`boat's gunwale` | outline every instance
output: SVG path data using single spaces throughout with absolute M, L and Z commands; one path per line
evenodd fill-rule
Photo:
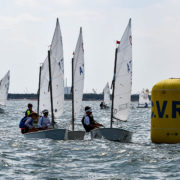
M 55 129 L 50 129 L 42 130 L 31 132 L 24 133 L 24 136 L 26 134 L 30 134 L 40 132 L 45 132 L 53 130 L 68 130 L 66 129 L 61 128 L 63 129 L 57 129 L 53 128 Z

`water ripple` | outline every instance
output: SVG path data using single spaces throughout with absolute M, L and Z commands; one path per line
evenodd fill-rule
M 85 140 L 81 141 L 56 141 L 48 139 L 38 139 L 30 140 L 24 138 L 18 127 L 19 121 L 23 115 L 28 101 L 14 101 L 10 100 L 5 108 L 5 112 L 0 115 L 1 124 L 0 129 L 0 179 L 73 179 L 144 179 L 180 179 L 180 174 L 179 170 L 180 166 L 180 144 L 174 144 L 170 145 L 166 144 L 153 144 L 150 139 L 150 109 L 136 109 L 137 103 L 132 103 L 129 121 L 125 123 L 119 122 L 115 122 L 114 126 L 120 127 L 134 132 L 131 143 L 125 143 L 111 142 L 107 140 L 91 140 L 89 134 L 86 134 Z M 91 106 L 93 110 L 95 119 L 99 122 L 104 124 L 106 127 L 110 127 L 110 110 L 99 110 L 99 102 L 94 102 L 88 101 L 83 103 L 83 107 L 87 105 Z M 67 127 L 71 129 L 71 101 L 65 101 L 65 111 L 62 117 L 57 121 L 60 127 Z M 81 123 L 81 116 L 76 121 L 75 129 L 83 130 Z M 32 101 L 35 107 L 36 109 L 36 101 Z M 81 114 L 84 114 L 82 107 Z

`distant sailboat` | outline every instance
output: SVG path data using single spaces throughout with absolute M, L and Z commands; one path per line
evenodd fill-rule
M 53 139 L 64 140 L 68 139 L 68 130 L 64 129 L 59 129 L 54 127 L 55 123 L 55 118 L 59 118 L 63 112 L 64 100 L 64 68 L 63 49 L 62 38 L 58 19 L 57 18 L 56 26 L 53 38 L 50 49 L 48 52 L 48 55 L 43 64 L 40 68 L 39 79 L 39 86 L 38 109 L 38 113 L 44 111 L 42 110 L 46 109 L 50 112 L 52 125 L 53 125 L 53 129 L 37 131 L 38 132 L 32 132 L 24 134 L 26 137 L 31 138 L 48 138 Z
M 75 131 L 74 128 L 75 119 L 78 117 L 81 107 L 83 95 L 84 83 L 84 52 L 83 43 L 82 28 L 80 28 L 80 31 L 78 40 L 76 46 L 74 54 L 73 52 L 72 65 L 72 131 L 69 131 L 68 134 L 68 139 L 73 139 L 78 137 L 78 139 L 84 139 L 85 131 Z
M 8 71 L 5 76 L 4 76 L 0 82 L 0 112 L 3 112 L 3 107 L 6 103 L 8 95 L 10 80 L 10 71 Z
M 103 109 L 108 109 L 110 105 L 110 92 L 109 83 L 107 83 L 103 90 L 104 99 L 102 103 L 101 101 L 100 108 Z
M 139 108 L 148 108 L 150 103 L 149 96 L 149 90 L 147 89 L 145 90 L 144 88 L 139 95 L 138 109 Z
M 131 94 L 132 80 L 132 45 L 131 24 L 131 19 L 130 19 L 127 27 L 123 35 L 119 45 L 117 47 L 115 53 L 114 75 L 113 80 L 112 86 L 113 88 L 112 97 L 111 118 L 110 124 L 110 128 L 103 128 L 92 130 L 91 133 L 92 138 L 104 138 L 112 141 L 129 142 L 131 138 L 132 134 L 132 133 L 126 130 L 121 129 L 117 128 L 113 128 L 113 122 L 114 120 L 127 121 L 129 113 L 130 101 Z

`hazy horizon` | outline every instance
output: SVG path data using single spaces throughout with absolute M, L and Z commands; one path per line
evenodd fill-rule
M 0 38 L 1 42 L 0 47 L 0 52 L 1 56 L 0 63 L 0 79 L 4 76 L 7 71 L 11 70 L 11 77 L 9 93 L 37 93 L 38 83 L 39 66 L 44 60 L 47 55 L 47 51 L 52 39 L 55 27 L 57 16 L 59 19 L 63 40 L 64 56 L 65 78 L 67 78 L 68 86 L 71 86 L 71 64 L 72 52 L 74 51 L 78 36 L 80 26 L 82 26 L 84 43 L 85 57 L 85 78 L 84 93 L 91 93 L 93 88 L 100 94 L 108 81 L 111 84 L 113 73 L 115 45 L 116 40 L 120 40 L 130 18 L 132 18 L 133 59 L 133 82 L 132 93 L 140 92 L 144 88 L 148 88 L 151 90 L 152 86 L 158 81 L 172 77 L 180 77 L 179 68 L 179 58 L 178 53 L 180 45 L 180 14 L 179 9 L 180 5 L 180 1 L 176 0 L 154 0 L 150 1 L 142 0 L 134 2 L 127 0 L 91 0 L 93 1 L 81 0 L 74 1 L 72 0 L 54 0 L 50 1 L 44 0 L 8 0 L 4 1 L 0 0 Z

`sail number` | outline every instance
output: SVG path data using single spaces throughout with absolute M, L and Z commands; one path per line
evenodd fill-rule
M 119 108 L 117 109 L 114 108 L 113 112 L 115 113 L 113 114 L 116 114 L 120 111 L 126 110 L 128 107 L 128 103 L 124 104 L 123 104 L 117 107 Z

